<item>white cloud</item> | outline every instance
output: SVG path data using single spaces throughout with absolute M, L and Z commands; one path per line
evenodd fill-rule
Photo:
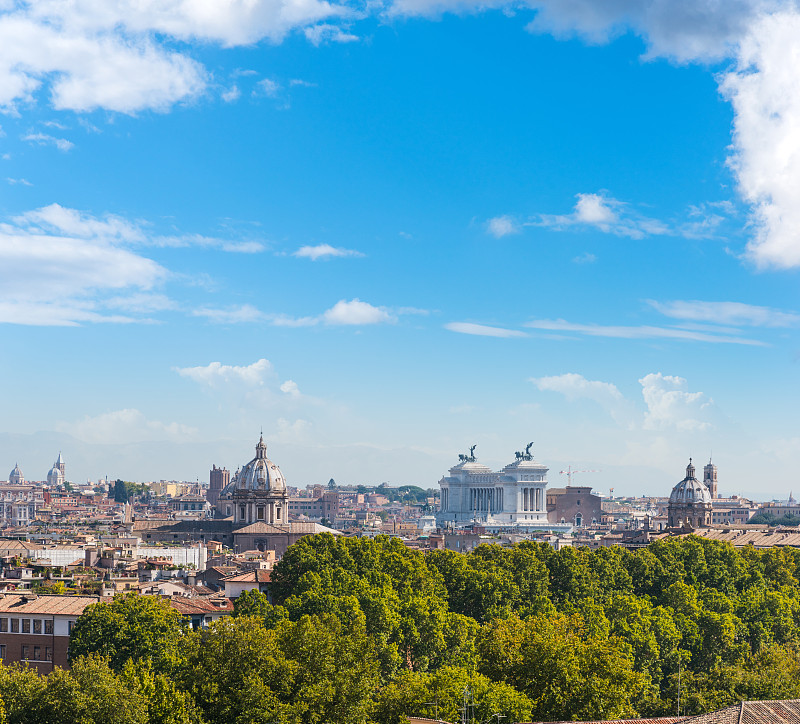
M 280 391 L 290 397 L 300 397 L 301 395 L 298 385 L 292 380 L 287 380 L 279 386 Z
M 730 163 L 737 176 L 740 191 L 745 200 L 752 205 L 755 236 L 748 245 L 747 255 L 759 267 L 791 268 L 800 266 L 800 205 L 797 200 L 800 195 L 800 71 L 797 60 L 800 55 L 800 14 L 795 9 L 760 18 L 741 42 L 736 70 L 723 76 L 720 85 L 722 92 L 731 102 L 735 111 L 733 139 L 734 150 Z
M 604 405 L 620 402 L 623 397 L 619 390 L 614 384 L 605 382 L 588 380 L 582 375 L 575 373 L 567 373 L 562 375 L 533 378 L 529 379 L 539 390 L 556 392 L 562 394 L 569 400 L 584 398 L 590 399 Z
M 573 323 L 563 320 L 536 320 L 525 323 L 526 327 L 543 330 L 573 332 L 590 336 L 629 339 L 672 339 L 676 340 L 763 346 L 763 342 L 746 338 L 722 334 L 715 334 L 685 329 L 659 327 L 646 325 L 634 326 L 587 324 Z
M 20 214 L 0 224 L 0 323 L 70 325 L 86 322 L 118 322 L 151 321 L 130 315 L 176 308 L 163 294 L 153 295 L 153 288 L 172 278 L 170 272 L 158 263 L 138 253 L 135 246 L 206 246 L 231 252 L 252 253 L 264 250 L 260 242 L 237 242 L 194 235 L 167 237 L 152 236 L 144 222 L 133 222 L 111 214 L 99 217 L 55 204 L 44 207 Z M 255 316 L 251 308 L 244 307 L 237 310 L 198 310 L 198 314 L 220 321 L 247 321 L 234 317 Z M 107 309 L 123 310 L 127 315 L 107 314 Z
M 672 318 L 696 322 L 708 322 L 721 325 L 768 327 L 795 327 L 800 325 L 800 315 L 767 307 L 734 302 L 713 302 L 693 300 L 664 302 L 648 300 L 648 304 L 664 315 Z
M 31 133 L 22 137 L 23 140 L 33 144 L 42 145 L 53 145 L 59 150 L 63 152 L 69 151 L 74 147 L 74 143 L 66 139 L 55 137 L 47 134 L 39 133 Z
M 132 290 L 147 291 L 167 278 L 168 271 L 152 260 L 122 247 L 121 243 L 127 233 L 127 228 L 113 220 L 102 221 L 82 216 L 58 206 L 53 205 L 0 224 L 0 322 L 24 324 L 45 324 L 66 325 L 89 321 L 128 322 L 132 318 L 102 314 L 102 301 L 109 294 Z
M 496 238 L 501 238 L 507 235 L 519 233 L 521 229 L 520 225 L 511 217 L 507 215 L 490 218 L 487 222 L 487 231 Z
M 271 79 L 262 79 L 256 84 L 259 90 L 259 92 L 270 97 L 275 97 L 278 93 L 281 87 L 277 82 Z
M 34 3 L 0 3 L 0 106 L 8 108 L 31 100 L 43 90 L 48 91 L 53 107 L 83 112 L 99 108 L 131 114 L 145 109 L 168 110 L 173 104 L 196 97 L 206 89 L 208 74 L 204 67 L 185 53 L 174 50 L 176 42 L 199 41 L 216 43 L 224 46 L 251 45 L 265 38 L 277 43 L 295 29 L 311 28 L 310 39 L 317 42 L 326 39 L 343 42 L 351 37 L 334 25 L 318 24 L 353 14 L 348 8 L 323 0 L 231 0 L 223 3 L 171 0 L 38 0 Z
M 597 256 L 589 252 L 584 252 L 582 255 L 577 256 L 572 259 L 573 263 L 580 264 L 594 264 L 597 260 Z
M 116 444 L 135 443 L 147 441 L 160 441 L 181 442 L 193 439 L 198 432 L 195 428 L 175 422 L 165 423 L 154 420 L 148 420 L 142 412 L 136 409 L 123 409 L 92 417 L 88 416 L 76 421 L 57 423 L 56 430 L 69 434 L 85 442 L 97 444 Z
M 225 309 L 216 309 L 204 307 L 192 311 L 193 316 L 203 317 L 214 323 L 223 324 L 231 324 L 261 322 L 269 318 L 266 315 L 252 305 L 245 304 L 237 307 L 232 307 Z
M 444 328 L 454 332 L 472 335 L 504 338 L 525 337 L 529 336 L 525 332 L 504 328 L 464 322 L 452 322 L 444 325 Z
M 222 92 L 221 97 L 225 102 L 230 103 L 236 101 L 240 97 L 241 93 L 239 88 L 237 85 L 233 85 L 232 87 Z
M 266 380 L 273 375 L 273 367 L 267 359 L 263 358 L 247 366 L 240 366 L 224 365 L 219 362 L 213 362 L 205 366 L 178 368 L 173 368 L 180 376 L 188 378 L 198 383 L 212 387 L 225 383 L 236 382 L 255 387 L 263 386 Z
M 689 392 L 687 380 L 676 376 L 666 376 L 659 373 L 651 373 L 639 380 L 647 410 L 644 421 L 644 428 L 650 430 L 661 430 L 671 428 L 685 432 L 696 432 L 706 430 L 714 426 L 709 418 L 713 408 L 713 401 L 701 392 Z
M 146 238 L 140 227 L 118 216 L 107 215 L 101 220 L 89 214 L 54 203 L 38 209 L 24 213 L 13 218 L 13 222 L 25 227 L 30 231 L 37 230 L 43 233 L 57 233 L 85 239 L 94 238 L 110 241 L 143 242 Z
M 558 37 L 579 35 L 593 43 L 606 42 L 630 29 L 645 38 L 649 46 L 648 55 L 670 57 L 682 62 L 695 60 L 706 61 L 728 56 L 756 18 L 765 13 L 790 4 L 784 0 L 729 0 L 725 2 L 688 0 L 608 0 L 604 3 L 593 0 L 529 0 L 524 4 L 538 12 L 528 27 L 529 31 L 551 33 Z M 390 9 L 390 14 L 435 16 L 443 12 L 478 12 L 493 8 L 514 7 L 505 0 L 395 0 Z
M 653 235 L 660 235 L 668 233 L 668 227 L 660 221 L 642 216 L 630 210 L 628 205 L 611 197 L 593 193 L 577 193 L 577 200 L 572 213 L 565 215 L 540 215 L 537 219 L 526 224 L 542 226 L 558 230 L 562 230 L 574 227 L 595 228 L 603 232 L 638 239 Z
M 11 185 L 21 185 L 31 187 L 32 183 L 23 178 L 16 179 L 12 178 L 7 178 L 8 183 Z
M 328 244 L 322 244 L 314 246 L 302 246 L 297 251 L 293 252 L 293 256 L 301 258 L 308 258 L 314 261 L 334 257 L 363 257 L 364 254 L 355 250 L 334 247 Z
M 325 23 L 305 28 L 304 33 L 309 42 L 316 46 L 329 42 L 344 43 L 357 42 L 359 37 L 344 30 L 340 27 L 336 25 Z
M 329 325 L 367 325 L 396 322 L 397 318 L 384 307 L 377 307 L 356 298 L 350 301 L 340 300 L 330 309 L 324 312 L 321 317 L 322 321 Z

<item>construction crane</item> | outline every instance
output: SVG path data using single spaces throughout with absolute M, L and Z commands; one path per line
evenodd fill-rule
M 559 471 L 559 474 L 566 474 L 568 479 L 568 487 L 572 487 L 572 478 L 573 474 L 578 473 L 592 473 L 603 472 L 600 470 L 572 470 L 571 465 L 565 470 Z

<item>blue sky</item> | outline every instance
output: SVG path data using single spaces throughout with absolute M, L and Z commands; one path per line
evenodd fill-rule
M 325 481 L 434 484 L 459 453 L 475 442 L 480 460 L 501 467 L 531 439 L 554 484 L 567 464 L 599 470 L 585 482 L 623 494 L 659 494 L 680 478 L 689 455 L 702 462 L 713 452 L 723 491 L 782 498 L 797 487 L 800 439 L 796 429 L 800 162 L 800 96 L 792 63 L 800 17 L 793 3 L 742 1 L 728 5 L 637 0 L 473 4 L 468 0 L 407 0 L 362 6 L 292 0 L 207 6 L 191 0 L 151 3 L 40 0 L 0 10 L 0 317 L 3 345 L 0 368 L 6 413 L 0 427 L 0 469 L 19 463 L 27 477 L 40 480 L 62 449 L 72 478 L 205 479 L 212 462 L 233 468 L 249 459 L 260 429 L 291 484 Z

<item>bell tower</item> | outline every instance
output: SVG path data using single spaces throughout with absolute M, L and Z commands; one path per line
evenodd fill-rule
M 715 499 L 719 497 L 718 490 L 717 467 L 712 462 L 710 458 L 709 461 L 704 467 L 703 482 L 709 490 L 711 497 Z

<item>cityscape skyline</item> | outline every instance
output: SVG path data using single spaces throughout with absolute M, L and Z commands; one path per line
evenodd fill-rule
M 459 454 L 475 443 L 480 460 L 495 469 L 533 439 L 535 456 L 555 472 L 571 465 L 604 471 L 584 481 L 604 493 L 664 495 L 679 479 L 687 457 L 718 462 L 722 492 L 782 500 L 799 487 L 800 437 L 796 428 L 800 249 L 795 191 L 800 185 L 800 71 L 783 63 L 799 42 L 800 14 L 792 3 L 743 0 L 732 8 L 642 0 L 601 8 L 586 2 L 513 4 L 398 0 L 367 8 L 325 3 L 232 3 L 222 18 L 186 3 L 172 10 L 112 2 L 101 15 L 91 0 L 79 0 L 66 16 L 58 3 L 14 4 L 0 11 L 0 103 L 6 111 L 0 128 L 0 322 L 4 333 L 0 372 L 7 413 L 0 427 L 0 476 L 18 462 L 27 477 L 43 479 L 61 449 L 76 481 L 101 477 L 206 480 L 211 464 L 235 465 L 259 428 L 280 457 L 290 485 L 327 481 L 435 485 Z

